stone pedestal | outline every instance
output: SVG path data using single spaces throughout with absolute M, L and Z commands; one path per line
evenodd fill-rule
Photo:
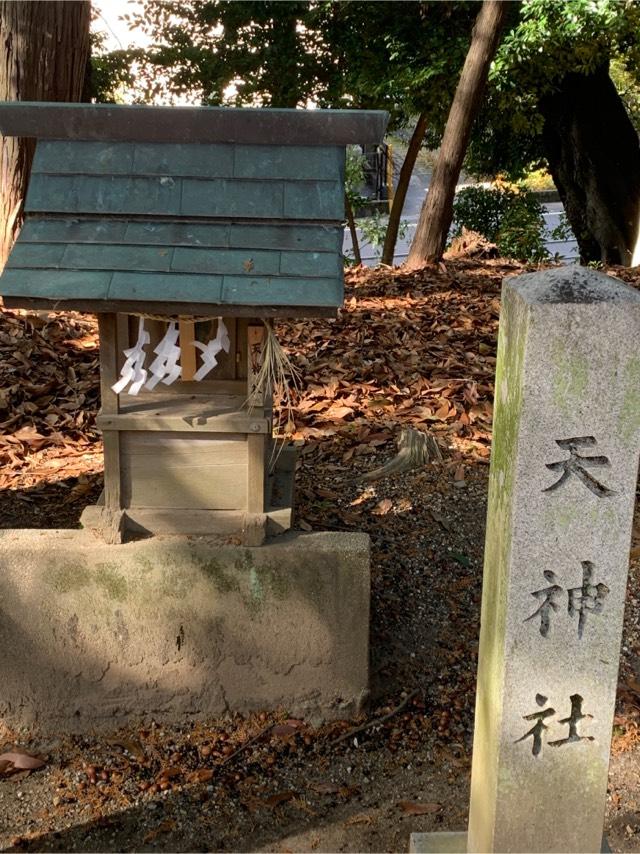
M 295 715 L 327 718 L 348 716 L 359 709 L 368 688 L 369 582 L 369 540 L 365 534 L 335 533 L 287 534 L 258 548 L 228 547 L 208 538 L 156 537 L 120 545 L 106 545 L 87 531 L 0 530 L 0 717 L 9 725 L 37 724 L 42 730 L 88 731 L 119 725 L 131 717 L 153 716 L 156 720 L 181 721 L 187 716 L 205 718 L 236 711 L 283 707 Z
M 435 832 L 433 833 L 421 833 L 411 834 L 409 854 L 468 854 L 468 834 L 464 832 Z M 604 836 L 602 840 L 601 854 L 611 854 L 611 850 Z
M 619 281 L 587 269 L 574 267 L 521 276 L 504 282 L 500 327 L 483 594 L 470 813 L 467 847 L 468 852 L 597 852 L 601 850 L 608 770 L 640 440 L 640 293 Z M 415 850 L 429 850 L 415 839 Z

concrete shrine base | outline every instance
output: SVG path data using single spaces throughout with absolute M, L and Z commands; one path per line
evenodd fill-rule
M 106 545 L 87 531 L 63 530 L 0 530 L 0 719 L 11 726 L 37 724 L 41 730 L 86 731 L 117 725 L 132 717 L 147 716 L 168 722 L 254 709 L 283 707 L 292 715 L 320 718 L 344 717 L 358 710 L 368 690 L 369 542 L 367 535 L 344 533 L 286 534 L 254 549 L 224 544 L 202 537 L 156 537 L 120 545 Z
M 434 832 L 430 833 L 411 833 L 409 850 L 411 854 L 434 854 L 438 852 L 442 854 L 466 854 L 467 850 L 467 832 Z
M 411 833 L 409 849 L 410 854 L 468 854 L 467 847 L 467 832 L 433 832 L 431 833 Z M 604 836 L 602 842 L 601 854 L 611 854 L 611 850 Z

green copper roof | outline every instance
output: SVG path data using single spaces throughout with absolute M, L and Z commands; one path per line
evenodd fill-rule
M 382 121 L 378 113 L 367 123 L 365 114 L 338 110 L 324 125 L 320 112 L 311 119 L 300 111 L 252 111 L 238 118 L 236 110 L 201 108 L 213 123 L 202 125 L 203 114 L 197 109 L 176 113 L 165 107 L 160 112 L 166 121 L 179 115 L 180 134 L 193 129 L 198 142 L 146 141 L 172 135 L 168 130 L 130 120 L 151 115 L 149 111 L 112 107 L 107 112 L 46 105 L 54 135 L 68 134 L 68 139 L 42 139 L 38 142 L 25 206 L 26 220 L 0 281 L 0 290 L 8 306 L 48 304 L 96 311 L 137 310 L 194 313 L 225 307 L 238 313 L 307 314 L 332 312 L 343 303 L 343 280 L 341 259 L 345 153 L 343 137 L 365 128 L 370 136 Z M 0 104 L 0 131 L 26 133 L 43 110 Z M 273 144 L 277 131 L 285 142 L 288 126 L 295 139 L 314 129 L 317 135 L 306 144 Z M 112 127 L 116 141 L 89 139 L 92 116 L 98 116 L 102 136 Z M 46 136 L 46 126 L 33 135 Z

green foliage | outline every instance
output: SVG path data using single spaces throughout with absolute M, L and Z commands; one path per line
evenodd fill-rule
M 332 44 L 339 55 L 344 78 L 344 90 L 352 106 L 387 109 L 392 116 L 391 127 L 404 126 L 411 117 L 422 112 L 428 112 L 430 127 L 437 132 L 442 130 L 469 44 L 472 26 L 478 11 L 477 2 L 362 2 L 358 0 L 339 0 L 322 4 L 331 9 L 331 26 L 323 26 L 327 42 Z
M 503 173 L 513 180 L 519 179 L 528 171 L 545 164 L 541 136 L 543 121 L 538 107 L 542 98 L 556 89 L 560 80 L 568 73 L 589 75 L 618 58 L 620 69 L 629 75 L 627 81 L 636 80 L 640 62 L 640 3 L 628 0 L 524 0 L 512 5 L 518 13 L 517 19 L 505 35 L 492 65 L 486 100 L 475 127 L 465 167 L 472 174 L 485 177 Z
M 360 207 L 366 202 L 366 198 L 360 192 L 365 183 L 365 173 L 364 168 L 366 164 L 366 158 L 358 146 L 347 146 L 345 176 L 345 193 L 353 211 Z
M 388 0 L 372 3 L 361 0 L 310 0 L 303 2 L 200 0 L 161 2 L 144 0 L 140 12 L 123 16 L 132 28 L 143 32 L 152 40 L 149 49 L 120 51 L 105 56 L 97 50 L 94 62 L 101 74 L 97 94 L 117 91 L 128 57 L 130 78 L 136 100 L 148 102 L 186 101 L 190 103 L 298 107 L 312 101 L 320 107 L 387 109 L 396 125 L 403 125 L 418 112 L 429 111 L 431 128 L 442 128 L 467 49 L 478 6 L 476 2 L 405 2 L 400 5 Z M 107 80 L 111 70 L 116 80 Z
M 88 86 L 89 99 L 102 103 L 116 103 L 122 100 L 122 96 L 124 91 L 132 88 L 135 84 L 135 76 L 131 70 L 132 60 L 131 52 L 122 50 L 106 52 L 104 48 L 105 37 L 103 33 L 91 33 L 91 59 Z
M 553 90 L 559 80 L 568 73 L 588 75 L 607 63 L 617 51 L 623 51 L 630 58 L 634 53 L 636 67 L 640 58 L 638 51 L 638 34 L 640 30 L 640 8 L 637 3 L 617 0 L 523 0 L 520 21 L 504 38 L 492 67 L 490 77 L 494 92 L 504 106 L 509 106 L 510 119 L 515 129 L 530 130 L 532 123 L 532 114 L 540 97 Z
M 538 191 L 542 192 L 547 191 L 555 191 L 555 186 L 552 178 L 547 169 L 541 168 L 528 173 L 520 184 L 521 189 L 532 191 Z
M 363 218 L 357 220 L 357 224 L 361 230 L 364 239 L 375 251 L 383 245 L 388 225 L 388 214 L 384 214 L 377 209 L 371 217 Z M 408 222 L 404 220 L 400 222 L 398 230 L 398 237 L 401 239 L 405 236 L 408 228 Z
M 569 222 L 565 212 L 563 211 L 560 215 L 558 225 L 552 229 L 550 235 L 552 240 L 565 241 L 571 240 L 574 236 Z
M 479 233 L 496 245 L 501 256 L 514 258 L 521 261 L 542 262 L 550 257 L 543 240 L 544 228 L 543 206 L 532 194 L 508 188 L 487 188 L 476 186 L 462 189 L 456 195 L 454 202 L 454 237 L 461 233 L 463 227 Z
M 496 242 L 499 229 L 508 200 L 513 195 L 512 191 L 503 191 L 476 186 L 464 188 L 456 193 L 453 210 L 455 226 L 452 233 L 454 237 L 460 234 L 463 227 L 481 234 L 492 242 Z
M 499 253 L 503 256 L 536 263 L 541 263 L 549 258 L 549 253 L 544 244 L 543 234 L 545 225 L 541 205 L 533 195 L 521 193 L 514 198 L 512 203 L 505 212 L 497 238 Z
M 610 75 L 623 102 L 636 131 L 640 132 L 640 68 L 633 68 L 626 64 L 622 58 L 617 57 L 612 60 L 610 67 Z
M 333 64 L 334 56 L 322 39 L 314 18 L 323 16 L 322 4 L 249 0 L 239 3 L 222 0 L 189 0 L 159 3 L 155 0 L 144 0 L 141 11 L 126 17 L 132 29 L 139 29 L 152 39 L 151 47 L 141 55 L 136 85 L 146 101 L 180 99 L 211 105 L 224 104 L 287 107 L 303 106 L 310 97 L 321 106 L 341 99 L 341 71 Z

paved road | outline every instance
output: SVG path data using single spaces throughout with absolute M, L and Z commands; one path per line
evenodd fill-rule
M 406 259 L 415 230 L 424 198 L 429 185 L 431 174 L 429 170 L 417 163 L 410 181 L 410 183 L 402 214 L 402 220 L 407 223 L 405 236 L 397 241 L 394 263 L 398 265 Z M 575 240 L 563 241 L 552 241 L 550 232 L 558 225 L 563 208 L 560 202 L 545 204 L 545 215 L 548 239 L 545 244 L 552 255 L 558 254 L 561 260 L 572 264 L 577 258 L 577 246 Z M 379 261 L 381 246 L 373 247 L 365 240 L 358 229 L 361 253 L 365 266 L 375 266 Z M 345 229 L 344 252 L 351 256 L 352 243 L 348 230 Z M 397 182 L 398 173 L 401 162 L 398 151 L 394 164 L 394 178 Z

